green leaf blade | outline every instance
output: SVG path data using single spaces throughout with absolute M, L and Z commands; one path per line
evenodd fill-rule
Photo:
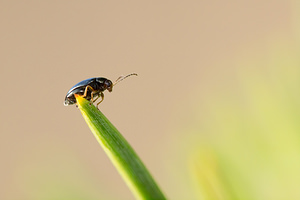
M 78 106 L 86 122 L 90 128 L 97 140 L 104 150 L 119 172 L 125 181 L 126 183 L 137 199 L 166 199 L 163 194 L 142 162 L 130 145 L 120 133 L 113 125 L 95 106 L 91 105 L 89 101 L 79 96 L 76 96 Z

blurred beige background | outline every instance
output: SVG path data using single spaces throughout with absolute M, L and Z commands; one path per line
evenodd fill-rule
M 64 107 L 63 100 L 68 90 L 76 83 L 87 78 L 101 76 L 114 80 L 123 75 L 134 72 L 140 76 L 130 78 L 117 85 L 112 93 L 105 92 L 105 100 L 99 107 L 131 144 L 143 160 L 166 195 L 171 199 L 196 199 L 195 195 L 187 190 L 193 186 L 183 181 L 190 179 L 182 164 L 186 159 L 183 148 L 190 144 L 176 145 L 186 133 L 181 131 L 190 124 L 198 124 L 193 105 L 205 98 L 205 94 L 217 88 L 224 93 L 231 89 L 235 91 L 235 71 L 234 60 L 250 51 L 265 53 L 271 40 L 278 37 L 291 38 L 296 34 L 293 2 L 284 0 L 244 1 L 72 1 L 9 1 L 1 0 L 0 5 L 0 46 L 1 82 L 0 151 L 1 160 L 0 171 L 0 199 L 133 199 L 132 195 L 86 125 L 78 109 L 74 106 Z

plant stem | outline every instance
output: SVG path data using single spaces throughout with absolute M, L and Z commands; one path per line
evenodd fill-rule
M 90 102 L 83 98 L 77 95 L 76 97 L 78 106 L 86 122 L 90 128 L 97 140 L 113 163 L 131 190 L 137 199 L 158 199 L 156 200 L 166 199 L 163 194 L 146 168 L 131 146 L 120 133 L 113 125 L 94 105 L 90 105 Z

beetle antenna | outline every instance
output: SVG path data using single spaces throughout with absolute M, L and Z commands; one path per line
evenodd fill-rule
M 113 83 L 113 87 L 114 86 L 118 83 L 130 76 L 134 75 L 137 76 L 137 74 L 135 73 L 130 74 L 125 76 L 121 76 Z

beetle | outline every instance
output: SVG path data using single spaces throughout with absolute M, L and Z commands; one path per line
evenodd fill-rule
M 103 93 L 106 89 L 110 92 L 112 92 L 113 87 L 118 83 L 128 77 L 134 75 L 138 76 L 137 75 L 136 73 L 133 73 L 126 76 L 120 76 L 114 83 L 110 80 L 106 78 L 102 77 L 89 78 L 80 82 L 75 85 L 67 92 L 64 103 L 65 106 L 71 105 L 76 103 L 76 101 L 75 94 L 79 95 L 93 103 L 100 97 L 101 97 L 101 101 L 97 103 L 97 108 L 100 103 L 104 100 L 104 95 Z

